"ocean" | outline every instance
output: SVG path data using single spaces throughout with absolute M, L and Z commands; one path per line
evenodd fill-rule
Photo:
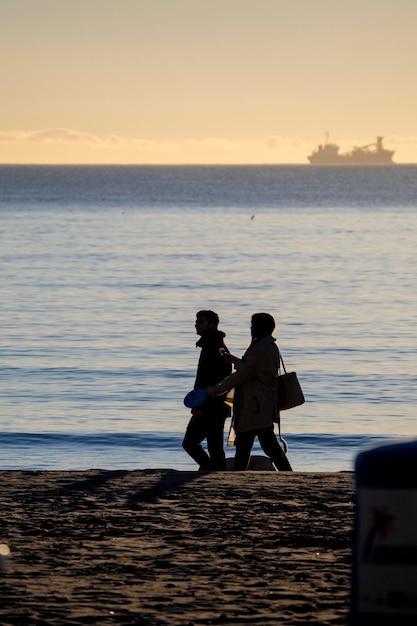
M 369 444 L 393 438 L 416 437 L 416 355 L 417 295 L 416 285 L 417 165 L 351 167 L 277 166 L 0 166 L 0 309 L 2 336 L 0 351 L 0 468 L 31 470 L 135 469 L 168 468 L 179 470 L 198 469 L 180 446 L 190 412 L 183 404 L 184 396 L 193 386 L 199 351 L 195 345 L 195 312 L 207 308 L 217 310 L 230 352 L 239 356 L 247 349 L 251 313 L 270 311 L 277 320 L 276 337 L 288 371 L 297 371 L 307 403 L 282 413 L 282 432 L 289 446 L 289 458 L 295 471 L 351 471 L 357 451 Z

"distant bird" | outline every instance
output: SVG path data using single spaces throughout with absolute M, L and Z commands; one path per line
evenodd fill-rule
M 255 216 L 256 215 L 252 215 L 250 219 L 253 220 L 254 220 Z

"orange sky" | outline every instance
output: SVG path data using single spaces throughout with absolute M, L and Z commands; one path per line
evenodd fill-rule
M 2 97 L 0 107 L 0 163 L 307 163 L 307 154 L 330 133 L 330 140 L 339 144 L 342 151 L 374 141 L 377 135 L 385 136 L 385 147 L 396 150 L 394 160 L 399 163 L 417 162 L 417 37 L 417 1 L 405 0 L 0 0 L 0 29 Z

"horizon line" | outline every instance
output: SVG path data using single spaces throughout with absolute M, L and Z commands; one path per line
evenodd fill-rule
M 33 166 L 49 167 L 58 166 L 56 167 L 64 166 L 119 167 L 147 166 L 152 167 L 248 167 L 259 167 L 294 166 L 317 168 L 331 167 L 341 169 L 360 167 L 388 167 L 406 165 L 417 165 L 417 162 L 398 162 L 384 163 L 338 164 L 317 164 L 294 162 L 266 163 L 256 163 L 252 162 L 242 163 L 223 163 L 219 162 L 207 163 L 190 163 L 186 162 L 172 163 L 142 163 L 138 162 L 124 163 L 111 162 L 103 163 L 64 162 L 60 163 L 44 162 L 40 163 L 36 162 L 0 162 L 0 166 L 20 166 L 24 167 Z

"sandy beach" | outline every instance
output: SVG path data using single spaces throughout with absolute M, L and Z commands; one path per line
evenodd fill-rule
M 353 473 L 285 473 L 262 471 L 206 473 L 155 469 L 135 471 L 0 471 L 1 507 L 0 543 L 9 545 L 11 557 L 0 575 L 0 625 L 29 625 L 116 624 L 161 625 L 239 624 L 278 625 L 323 625 L 346 624 L 349 605 L 352 521 L 353 522 Z

